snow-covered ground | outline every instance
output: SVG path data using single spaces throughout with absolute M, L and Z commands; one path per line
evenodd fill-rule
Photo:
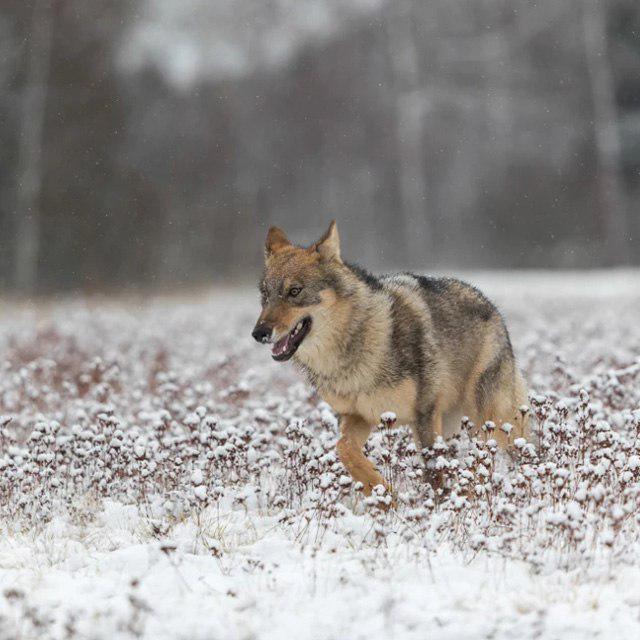
M 222 639 L 491 638 L 639 638 L 640 623 L 640 274 L 629 272 L 579 274 L 487 274 L 468 277 L 492 295 L 506 315 L 520 364 L 532 386 L 532 410 L 542 426 L 542 441 L 535 447 L 521 444 L 509 461 L 484 442 L 470 443 L 467 436 L 433 453 L 449 490 L 437 497 L 425 486 L 406 431 L 398 426 L 376 432 L 370 452 L 394 483 L 399 495 L 397 512 L 380 509 L 384 496 L 365 503 L 350 485 L 333 452 L 337 431 L 335 419 L 289 364 L 279 365 L 249 335 L 259 305 L 255 290 L 219 291 L 184 298 L 71 300 L 33 305 L 0 303 L 0 507 L 0 638 L 141 638 Z

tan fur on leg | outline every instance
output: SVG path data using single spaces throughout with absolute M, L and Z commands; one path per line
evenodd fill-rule
M 337 444 L 337 450 L 338 456 L 345 467 L 354 480 L 363 483 L 363 493 L 369 497 L 374 486 L 381 484 L 390 492 L 391 488 L 382 476 L 377 470 L 372 462 L 366 458 L 362 449 L 372 429 L 366 422 L 357 416 L 351 415 L 343 415 L 341 422 L 342 436 Z
M 437 407 L 435 413 L 433 420 L 433 428 L 434 442 L 439 436 L 444 438 L 443 427 L 443 422 L 442 413 Z
M 519 372 L 516 371 L 512 386 L 505 384 L 495 392 L 491 401 L 481 416 L 481 424 L 487 421 L 491 421 L 497 426 L 492 434 L 486 434 L 486 438 L 493 437 L 501 448 L 506 448 L 511 445 L 516 438 L 524 437 L 530 439 L 529 421 L 527 415 L 522 415 L 519 408 L 527 402 L 526 388 Z M 511 424 L 513 428 L 509 436 L 500 428 L 505 422 Z

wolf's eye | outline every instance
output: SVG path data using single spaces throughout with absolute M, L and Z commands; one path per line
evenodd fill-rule
M 302 289 L 301 287 L 291 287 L 289 290 L 289 296 L 294 297 L 298 296 L 301 293 Z

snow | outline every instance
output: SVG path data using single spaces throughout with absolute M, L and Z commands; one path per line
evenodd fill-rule
M 398 510 L 385 510 L 390 497 L 382 492 L 364 502 L 334 455 L 338 424 L 328 405 L 315 396 L 291 365 L 272 362 L 268 350 L 253 342 L 249 333 L 258 311 L 257 293 L 243 289 L 144 300 L 76 299 L 28 305 L 5 301 L 0 313 L 0 638 L 174 639 L 387 638 L 637 638 L 640 631 L 640 523 L 640 454 L 637 435 L 640 427 L 640 298 L 634 278 L 612 272 L 607 278 L 591 274 L 482 274 L 475 279 L 499 304 L 510 327 L 518 360 L 532 386 L 531 410 L 544 427 L 541 443 L 517 442 L 513 460 L 497 453 L 493 442 L 472 444 L 463 435 L 458 452 L 439 442 L 433 458 L 452 487 L 452 494 L 435 496 L 426 490 L 407 430 L 386 416 L 368 451 L 397 489 Z

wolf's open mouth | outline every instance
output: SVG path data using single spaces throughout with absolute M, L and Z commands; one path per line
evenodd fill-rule
M 285 361 L 292 357 L 310 330 L 312 322 L 310 317 L 306 316 L 297 323 L 295 327 L 282 338 L 275 342 L 272 348 L 272 359 L 279 361 Z

